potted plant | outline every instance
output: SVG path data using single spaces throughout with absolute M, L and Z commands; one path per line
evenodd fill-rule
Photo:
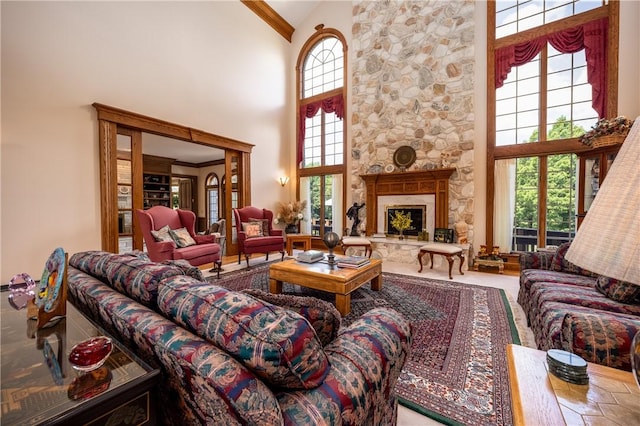
M 390 223 L 399 233 L 399 239 L 401 240 L 405 239 L 403 233 L 405 230 L 410 228 L 412 221 L 409 212 L 404 213 L 398 210 L 395 214 Z
M 298 232 L 298 226 L 300 221 L 304 220 L 304 210 L 307 204 L 306 200 L 298 201 L 286 203 L 279 202 L 276 213 L 276 217 L 274 221 L 277 225 L 282 223 L 286 225 L 285 232 L 289 234 Z

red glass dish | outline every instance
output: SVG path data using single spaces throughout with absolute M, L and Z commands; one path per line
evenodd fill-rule
M 102 366 L 112 351 L 113 347 L 111 340 L 107 337 L 103 336 L 98 336 L 84 341 L 74 346 L 69 355 L 69 361 L 73 368 L 82 371 L 90 371 L 98 368 Z

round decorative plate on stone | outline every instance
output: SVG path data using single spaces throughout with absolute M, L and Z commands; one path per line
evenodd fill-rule
M 103 336 L 98 336 L 83 341 L 73 347 L 69 355 L 69 361 L 74 369 L 81 371 L 89 371 L 94 370 L 102 366 L 111 353 L 113 348 L 112 340 L 107 337 Z
M 394 152 L 393 159 L 396 166 L 405 169 L 411 166 L 415 162 L 416 158 L 416 153 L 414 149 L 410 146 L 401 146 Z
M 386 173 L 390 173 L 394 172 L 395 168 L 395 166 L 391 164 L 387 164 L 384 169 Z

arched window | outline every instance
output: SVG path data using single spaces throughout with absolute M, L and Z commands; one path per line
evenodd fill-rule
M 343 229 L 345 178 L 344 180 L 346 158 L 345 139 L 346 130 L 344 121 L 346 93 L 345 83 L 346 67 L 346 45 L 343 37 L 337 30 L 325 29 L 321 26 L 316 27 L 317 31 L 302 48 L 297 64 L 298 100 L 298 128 L 296 158 L 298 167 L 299 191 L 299 199 L 307 201 L 306 221 L 301 222 L 301 231 L 323 238 L 325 232 L 333 231 L 342 234 Z
M 218 176 L 214 173 L 210 173 L 207 177 L 205 183 L 205 195 L 207 206 L 207 220 L 209 225 L 219 220 L 220 204 L 220 188 Z

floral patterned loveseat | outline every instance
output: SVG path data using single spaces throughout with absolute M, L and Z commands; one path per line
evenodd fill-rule
M 161 371 L 161 382 L 158 388 L 158 417 L 164 424 L 269 425 L 341 425 L 375 425 L 396 424 L 397 406 L 394 387 L 407 357 L 411 342 L 411 327 L 406 319 L 393 310 L 379 308 L 370 311 L 348 327 L 339 330 L 340 316 L 332 305 L 312 298 L 278 299 L 277 295 L 263 295 L 265 299 L 282 303 L 288 307 L 277 306 L 248 293 L 230 291 L 204 281 L 198 269 L 180 261 L 152 262 L 142 253 L 120 255 L 98 251 L 75 253 L 69 260 L 68 284 L 70 301 L 145 361 Z
M 635 333 L 640 330 L 640 287 L 595 274 L 573 264 L 564 258 L 570 243 L 564 243 L 555 253 L 541 252 L 528 252 L 520 254 L 520 284 L 518 300 L 526 315 L 539 349 L 544 350 L 555 348 L 565 350 L 576 354 L 591 362 L 631 371 L 630 346 Z

